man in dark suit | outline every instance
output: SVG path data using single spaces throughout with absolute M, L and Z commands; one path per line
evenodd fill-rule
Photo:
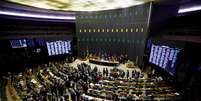
M 127 70 L 127 80 L 129 77 L 129 70 Z

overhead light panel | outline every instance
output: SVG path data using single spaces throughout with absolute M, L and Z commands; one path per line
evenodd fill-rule
M 193 6 L 191 7 L 181 8 L 179 9 L 178 13 L 183 13 L 195 11 L 201 10 L 201 5 L 197 6 Z
M 66 20 L 75 20 L 76 19 L 75 16 L 71 16 L 65 15 L 67 16 L 63 15 L 54 15 L 50 14 L 52 15 L 46 14 L 41 14 L 27 13 L 23 12 L 9 11 L 0 11 L 0 15 L 8 15 L 12 16 L 25 17 L 36 18 L 51 19 Z
M 71 11 L 94 11 L 109 10 L 113 9 L 122 8 L 130 7 L 138 5 L 149 2 L 154 1 L 156 0 L 5 0 L 14 3 L 20 4 L 24 5 L 29 6 L 40 8 L 54 10 Z

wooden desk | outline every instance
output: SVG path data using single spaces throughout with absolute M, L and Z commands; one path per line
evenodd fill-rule
M 119 62 L 117 61 L 109 61 L 96 59 L 89 59 L 89 61 L 90 63 L 102 65 L 107 66 L 118 66 L 119 64 Z

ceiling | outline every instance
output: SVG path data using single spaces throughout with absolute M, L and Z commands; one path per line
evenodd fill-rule
M 94 11 L 107 10 L 111 9 L 124 8 L 133 6 L 142 4 L 148 2 L 153 1 L 157 1 L 155 0 L 5 0 L 14 3 L 20 4 L 28 6 L 40 8 L 45 9 L 55 10 L 68 11 Z

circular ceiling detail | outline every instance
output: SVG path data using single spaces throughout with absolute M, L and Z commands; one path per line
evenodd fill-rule
M 10 2 L 19 4 L 28 6 L 40 8 L 45 9 L 55 10 L 68 11 L 95 11 L 108 10 L 113 9 L 124 8 L 133 6 L 142 4 L 148 2 L 153 1 L 155 0 L 6 0 Z

